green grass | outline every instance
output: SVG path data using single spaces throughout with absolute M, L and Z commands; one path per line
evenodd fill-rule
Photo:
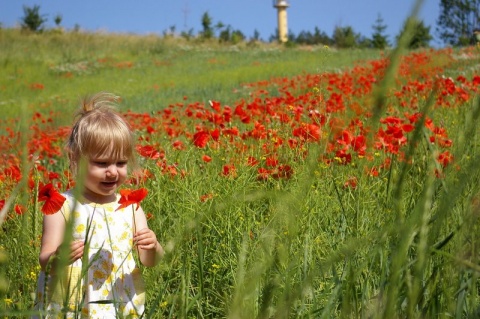
M 236 177 L 227 178 L 219 174 L 223 165 L 250 155 L 265 156 L 260 146 L 273 138 L 251 142 L 254 154 L 242 153 L 235 143 L 225 143 L 220 147 L 195 148 L 182 135 L 177 138 L 185 143 L 186 149 L 179 151 L 172 146 L 172 140 L 161 134 L 148 135 L 140 125 L 137 134 L 166 153 L 167 164 L 174 164 L 186 174 L 173 177 L 163 171 L 156 161 L 143 159 L 141 164 L 153 174 L 141 185 L 149 189 L 149 195 L 141 206 L 155 217 L 148 222 L 167 251 L 165 257 L 158 267 L 142 269 L 147 285 L 149 318 L 474 318 L 478 316 L 479 228 L 479 139 L 477 126 L 480 109 L 478 95 L 452 108 L 435 108 L 434 91 L 418 93 L 416 111 L 423 111 L 450 134 L 455 163 L 444 170 L 445 178 L 435 178 L 437 145 L 429 141 L 426 130 L 421 124 L 411 133 L 405 152 L 408 162 L 397 156 L 375 152 L 372 159 L 357 157 L 348 165 L 327 164 L 318 160 L 326 151 L 329 129 L 317 144 L 308 144 L 308 157 L 297 156 L 300 150 L 284 150 L 279 156 L 290 160 L 295 172 L 291 179 L 271 179 L 259 183 L 255 168 L 239 165 Z M 308 73 L 338 72 L 382 55 L 377 51 L 335 51 L 329 48 L 286 48 L 273 45 L 226 47 L 213 43 L 177 42 L 173 39 L 95 34 L 58 34 L 26 35 L 14 30 L 0 30 L 0 62 L 9 77 L 0 80 L 0 108 L 11 119 L 24 115 L 24 121 L 4 120 L 2 125 L 24 133 L 30 120 L 28 113 L 54 111 L 54 124 L 40 124 L 40 131 L 54 132 L 58 126 L 69 124 L 79 96 L 101 90 L 112 91 L 123 97 L 121 108 L 152 115 L 171 104 L 200 102 L 215 100 L 230 106 L 243 99 L 250 101 L 249 90 L 243 84 Z M 25 315 L 30 309 L 36 279 L 41 215 L 24 186 L 15 198 L 15 203 L 24 203 L 29 210 L 23 216 L 4 221 L 0 238 L 0 314 L 8 317 Z M 365 99 L 355 97 L 369 110 L 378 111 L 377 117 L 365 117 L 365 123 L 376 127 L 380 118 L 414 111 L 399 105 L 387 91 L 407 84 L 393 79 L 399 70 L 391 68 L 383 88 Z M 455 78 L 460 74 L 469 78 L 477 73 L 478 51 L 472 50 L 476 57 L 450 63 L 442 56 L 433 62 L 440 67 L 449 66 L 438 73 Z M 365 175 L 365 166 L 382 163 L 388 155 L 392 164 L 377 177 Z M 61 171 L 67 168 L 67 161 L 60 156 L 57 162 L 45 164 L 50 170 Z M 0 189 L 0 199 L 12 193 L 12 185 L 4 181 Z M 356 189 L 343 186 L 352 175 L 358 177 Z M 182 122 L 192 133 L 198 123 L 193 119 Z M 269 128 L 282 132 L 284 127 L 272 121 Z M 30 83 L 43 83 L 44 89 L 31 90 Z M 205 164 L 200 158 L 205 154 L 212 156 L 212 163 Z M 211 195 L 210 200 L 198 201 L 205 194 Z M 422 78 L 416 73 L 406 80 Z M 353 117 L 353 111 L 347 110 L 345 114 Z
M 306 73 L 316 73 L 338 70 L 363 60 L 378 58 L 381 52 L 372 50 L 338 51 L 329 48 L 315 47 L 309 50 L 288 48 L 274 44 L 223 46 L 214 41 L 207 43 L 186 42 L 179 39 L 160 38 L 152 36 L 138 36 L 76 33 L 24 34 L 17 30 L 0 29 L 0 64 L 3 76 L 0 80 L 0 106 L 7 117 L 18 115 L 18 104 L 27 103 L 30 109 L 42 109 L 46 103 L 48 109 L 59 110 L 66 114 L 71 114 L 81 97 L 92 92 L 107 91 L 121 95 L 124 100 L 123 107 L 142 112 L 162 109 L 171 104 L 182 102 L 185 95 L 192 102 L 214 100 L 229 104 L 241 97 L 243 84 Z M 36 83 L 43 85 L 42 89 L 30 88 Z M 238 94 L 231 93 L 238 89 Z

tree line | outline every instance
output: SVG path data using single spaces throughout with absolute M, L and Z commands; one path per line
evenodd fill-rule
M 404 24 L 403 28 L 394 39 L 389 39 L 385 32 L 387 26 L 380 13 L 372 26 L 372 35 L 368 37 L 356 32 L 352 26 L 336 26 L 331 37 L 317 27 L 312 31 L 302 31 L 297 34 L 289 32 L 287 45 L 320 45 L 333 46 L 339 48 L 370 48 L 383 49 L 394 45 L 406 30 L 407 23 Z M 480 0 L 440 0 L 440 13 L 436 24 L 436 31 L 439 37 L 445 44 L 453 46 L 466 46 L 480 41 L 480 28 Z M 178 35 L 187 39 L 216 39 L 220 42 L 236 44 L 245 41 L 264 41 L 256 29 L 251 37 L 247 38 L 243 32 L 221 22 L 214 23 L 209 13 L 205 12 L 201 18 L 201 31 L 195 34 L 193 30 L 183 31 Z M 410 29 L 411 33 L 409 39 L 408 48 L 413 49 L 424 47 L 429 47 L 432 39 L 431 26 L 426 26 L 422 20 L 413 18 Z M 24 14 L 21 18 L 21 27 L 34 32 L 43 32 L 48 17 L 40 12 L 40 5 L 34 5 L 33 7 L 23 6 Z M 176 29 L 173 25 L 169 30 L 163 32 L 164 36 L 176 35 Z M 55 26 L 60 27 L 62 16 L 57 14 L 54 18 Z M 277 41 L 278 30 L 268 38 L 269 42 Z

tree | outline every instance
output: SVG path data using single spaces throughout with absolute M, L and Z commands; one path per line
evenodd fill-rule
M 437 31 L 440 37 L 445 43 L 456 46 L 462 46 L 471 44 L 474 38 L 473 32 L 475 28 L 478 28 L 480 21 L 480 0 L 440 0 L 440 13 L 437 22 Z
M 359 34 L 357 38 L 357 47 L 364 48 L 371 48 L 373 47 L 371 39 L 360 34 Z
M 256 29 L 255 28 L 253 35 L 251 39 L 253 41 L 260 41 L 260 32 Z
M 212 38 L 214 34 L 212 26 L 212 19 L 208 13 L 209 12 L 205 12 L 202 16 L 201 22 L 203 30 L 202 32 L 202 36 L 207 39 Z
M 307 31 L 301 31 L 294 40 L 295 42 L 299 44 L 312 45 L 317 45 L 321 44 L 326 45 L 331 45 L 332 41 L 325 32 L 321 32 L 318 27 L 315 27 L 313 35 L 311 32 Z
M 194 32 L 193 28 L 191 28 L 187 31 L 182 31 L 181 33 L 181 37 L 186 38 L 184 39 L 189 40 L 193 38 L 194 36 Z
M 313 38 L 313 42 L 316 44 L 332 45 L 333 43 L 333 39 L 328 36 L 324 31 L 319 31 L 321 30 L 317 27 L 314 28 Z
M 54 22 L 57 27 L 60 27 L 60 25 L 62 21 L 62 16 L 59 14 L 57 14 L 54 18 Z
M 229 24 L 225 29 L 221 30 L 220 29 L 219 40 L 221 42 L 229 42 L 235 44 L 239 43 L 245 39 L 245 37 L 241 31 L 239 30 L 232 30 L 231 26 Z
M 408 49 L 412 49 L 425 48 L 430 46 L 429 43 L 433 38 L 430 33 L 430 26 L 425 26 L 423 20 L 419 20 L 415 18 L 409 18 L 404 25 L 400 34 L 396 38 L 398 44 L 400 37 L 405 36 L 409 38 L 407 45 L 406 45 Z
M 376 20 L 374 25 L 372 26 L 373 30 L 371 45 L 375 48 L 380 49 L 384 49 L 390 45 L 388 40 L 388 36 L 384 34 L 385 31 L 387 27 L 384 23 L 384 21 L 380 14 L 378 14 L 378 16 Z
M 27 29 L 32 31 L 35 32 L 39 32 L 43 31 L 44 27 L 44 23 L 47 21 L 46 16 L 47 15 L 41 15 L 39 11 L 41 6 L 35 5 L 33 7 L 23 6 L 24 15 L 21 19 L 21 25 L 23 29 Z
M 340 48 L 349 48 L 356 47 L 358 43 L 358 40 L 360 36 L 354 32 L 353 28 L 350 26 L 342 27 L 338 26 L 334 28 L 333 40 L 336 46 Z

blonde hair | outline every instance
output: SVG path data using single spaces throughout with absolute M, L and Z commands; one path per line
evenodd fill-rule
M 88 159 L 105 155 L 113 158 L 116 160 L 126 160 L 135 166 L 136 162 L 134 152 L 135 148 L 134 143 L 134 136 L 130 127 L 123 117 L 114 109 L 119 98 L 111 93 L 101 92 L 94 95 L 85 97 L 81 102 L 81 106 L 76 116 L 78 118 L 74 124 L 66 145 L 66 149 L 69 157 L 71 170 L 76 173 L 79 160 L 82 158 Z

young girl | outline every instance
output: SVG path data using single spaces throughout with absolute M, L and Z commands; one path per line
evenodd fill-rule
M 143 315 L 145 298 L 144 285 L 140 272 L 136 265 L 133 254 L 137 251 L 139 260 L 143 265 L 151 267 L 157 264 L 164 252 L 153 231 L 149 229 L 144 212 L 137 204 L 119 209 L 117 189 L 127 180 L 127 166 L 135 163 L 133 135 L 127 123 L 112 107 L 117 98 L 111 94 L 100 93 L 84 100 L 66 146 L 72 172 L 84 179 L 76 182 L 83 188 L 69 191 L 63 194 L 66 199 L 60 211 L 54 214 L 44 216 L 42 239 L 39 260 L 42 270 L 38 281 L 36 309 L 47 313 L 47 318 L 65 317 L 70 318 L 135 318 Z M 60 256 L 62 251 L 68 251 L 68 261 L 63 261 L 64 268 Z M 60 248 L 63 243 L 69 244 L 69 249 Z

